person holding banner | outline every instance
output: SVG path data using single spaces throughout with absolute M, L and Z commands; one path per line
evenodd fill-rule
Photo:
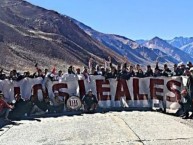
M 91 88 L 85 96 L 84 96 L 82 100 L 84 105 L 84 111 L 87 112 L 92 112 L 96 111 L 98 104 L 98 100 L 94 94 L 93 95 Z
M 11 110 L 12 108 L 13 110 L 13 106 L 9 105 L 6 101 L 5 103 L 4 96 L 1 92 L 0 95 L 0 117 L 3 116 L 4 116 L 5 120 L 10 120 L 8 119 L 9 113 Z

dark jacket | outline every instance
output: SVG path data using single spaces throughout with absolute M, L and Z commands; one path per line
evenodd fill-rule
M 189 76 L 188 81 L 187 79 L 186 89 L 188 93 L 188 94 L 192 100 L 193 98 L 193 76 Z

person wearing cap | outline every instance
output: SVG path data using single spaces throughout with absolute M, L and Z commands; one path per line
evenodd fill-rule
M 191 68 L 190 69 L 190 76 L 188 78 L 186 86 L 187 93 L 189 98 L 190 98 L 191 102 L 191 111 L 193 112 L 193 101 L 192 103 L 193 99 L 193 67 Z M 193 115 L 193 114 L 190 116 L 192 119 Z
M 96 111 L 98 103 L 98 100 L 94 94 L 93 95 L 91 88 L 86 95 L 82 98 L 82 101 L 84 105 L 84 111 L 87 112 L 92 112 Z
M 11 110 L 12 108 L 13 110 L 13 106 L 10 105 L 6 102 L 5 102 L 3 93 L 0 93 L 0 117 L 4 116 L 5 120 L 10 120 L 8 119 L 9 113 Z

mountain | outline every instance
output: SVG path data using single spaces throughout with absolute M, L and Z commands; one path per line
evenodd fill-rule
M 47 10 L 43 8 L 34 5 L 22 0 L 1 0 L 0 7 L 0 67 L 2 67 L 6 70 L 17 69 L 34 71 L 34 65 L 37 61 L 40 65 L 40 67 L 49 68 L 55 65 L 58 68 L 64 70 L 70 65 L 75 65 L 77 68 L 88 64 L 89 57 L 93 57 L 97 63 L 103 63 L 110 55 L 114 64 L 123 62 L 127 59 L 130 63 L 134 64 L 138 63 L 143 65 L 154 64 L 158 60 L 162 63 L 166 62 L 171 63 L 176 63 L 182 61 L 191 61 L 192 59 L 188 54 L 169 44 L 165 41 L 158 38 L 149 41 L 143 40 L 137 42 L 123 36 L 112 34 L 105 34 L 97 31 L 74 19 L 51 10 Z M 184 51 L 192 50 L 190 45 L 188 50 L 184 48 Z
M 189 37 L 175 37 L 175 38 L 171 40 L 167 40 L 168 43 L 175 47 L 180 48 L 188 44 L 193 42 L 193 37 L 187 38 Z
M 21 70 L 33 70 L 33 65 L 37 62 L 43 67 L 53 67 L 54 64 L 58 68 L 63 69 L 70 65 L 74 65 L 79 66 L 86 65 L 90 57 L 93 57 L 98 63 L 102 63 L 104 58 L 111 56 L 114 63 L 122 62 L 123 58 L 118 54 L 96 40 L 92 38 L 88 35 L 73 22 L 68 16 L 62 15 L 54 11 L 45 9 L 31 4 L 25 1 L 21 0 L 1 0 L 0 7 L 0 66 L 7 70 L 13 69 L 15 68 Z
M 150 41 L 143 40 L 135 41 L 130 39 L 123 36 L 116 35 L 112 34 L 106 34 L 99 32 L 84 24 L 76 20 L 72 19 L 75 23 L 89 35 L 93 38 L 99 41 L 105 45 L 118 53 L 123 56 L 126 56 L 129 61 L 135 64 L 138 63 L 145 65 L 148 64 L 155 64 L 155 61 L 159 61 L 162 63 L 166 62 L 171 63 L 177 63 L 182 60 L 177 58 L 175 58 L 174 59 L 172 55 L 169 56 L 165 50 L 165 49 L 156 48 L 152 49 L 149 49 L 152 47 L 148 45 L 147 46 L 143 46 L 144 42 L 145 43 Z M 180 51 L 183 53 L 185 52 Z
M 149 40 L 138 39 L 140 40 L 135 40 L 138 44 L 142 45 L 148 41 Z
M 191 55 L 192 57 L 193 55 L 193 37 L 188 37 L 190 38 L 186 37 L 175 37 L 175 38 L 171 40 L 167 40 L 167 42 L 175 47 L 176 47 Z
M 150 40 L 144 44 L 143 45 L 149 48 L 154 49 L 159 49 L 161 51 L 166 53 L 167 55 L 165 56 L 169 56 L 172 57 L 178 61 L 179 62 L 183 62 L 192 61 L 193 59 L 190 55 L 183 51 L 178 48 L 175 47 L 170 44 L 166 41 L 158 37 L 154 37 L 154 38 Z
M 189 54 L 193 57 L 193 42 L 188 44 L 187 44 L 181 47 L 180 49 Z

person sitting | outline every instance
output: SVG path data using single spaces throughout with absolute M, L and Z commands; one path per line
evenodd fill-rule
M 59 92 L 58 91 L 54 91 L 54 98 L 52 100 L 52 105 L 51 112 L 58 113 L 62 113 L 64 109 L 65 101 L 66 100 L 62 100 L 59 96 Z
M 92 112 L 96 111 L 98 105 L 98 101 L 96 97 L 92 92 L 92 90 L 89 90 L 87 94 L 82 98 L 82 100 L 84 107 L 84 111 L 87 112 Z
M 8 119 L 9 113 L 11 110 L 12 108 L 13 110 L 13 106 L 8 104 L 4 99 L 4 97 L 3 93 L 0 93 L 0 117 L 4 116 L 5 120 L 10 120 Z
M 37 97 L 34 95 L 32 95 L 30 100 L 31 104 L 32 108 L 31 106 L 31 112 L 30 110 L 29 116 L 37 115 L 41 115 L 45 114 L 45 110 L 44 112 L 43 109 L 41 107 L 42 105 L 40 101 L 39 103 L 38 97 Z
M 32 106 L 32 105 L 29 100 L 24 100 L 21 96 L 21 94 L 16 94 L 15 97 L 14 103 L 14 107 L 12 111 L 10 112 L 9 117 L 9 118 L 14 119 L 19 119 L 23 117 L 27 114 L 28 115 L 31 110 Z

